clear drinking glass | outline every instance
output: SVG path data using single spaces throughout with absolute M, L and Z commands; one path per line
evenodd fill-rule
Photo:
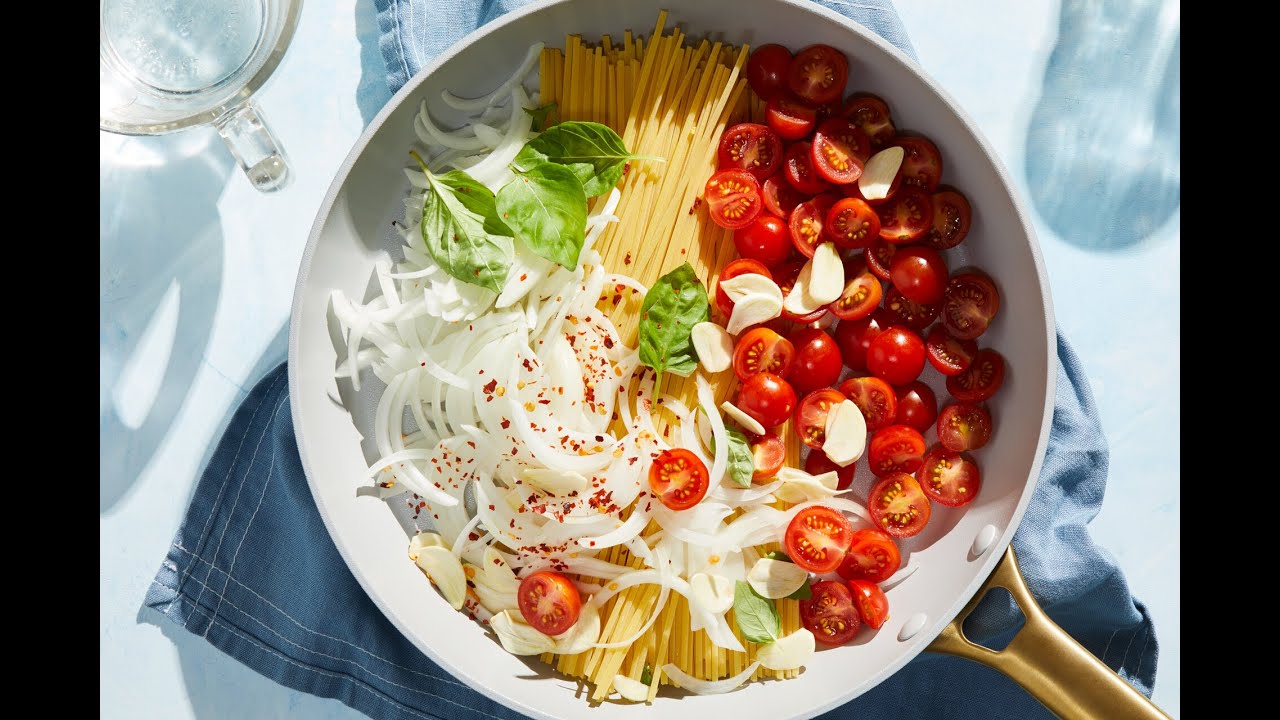
M 286 157 L 251 100 L 281 60 L 294 33 L 303 0 L 100 0 L 100 128 L 111 132 L 135 135 L 162 134 L 213 123 L 254 187 L 266 193 L 283 187 L 290 176 Z

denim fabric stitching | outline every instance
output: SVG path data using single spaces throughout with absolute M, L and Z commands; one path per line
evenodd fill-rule
M 1146 631 L 1146 638 L 1139 657 L 1139 663 L 1135 671 L 1133 676 L 1135 680 L 1139 680 L 1141 676 L 1141 670 L 1142 666 L 1145 661 L 1145 654 L 1152 635 L 1150 624 L 1143 627 Z
M 1114 639 L 1120 630 L 1118 627 L 1111 635 L 1099 659 L 1105 664 L 1107 664 L 1106 657 Z
M 406 49 L 403 39 L 404 35 L 399 10 L 399 2 L 392 0 L 391 5 L 393 12 L 393 21 L 396 27 L 395 35 L 399 49 L 399 54 L 400 64 L 404 72 L 404 79 L 403 84 L 407 84 L 411 77 L 408 66 Z
M 1127 659 L 1130 650 L 1138 634 L 1139 628 L 1135 628 L 1131 637 L 1130 641 L 1126 647 L 1124 655 L 1117 667 L 1123 667 Z M 1146 630 L 1145 626 L 1140 629 Z

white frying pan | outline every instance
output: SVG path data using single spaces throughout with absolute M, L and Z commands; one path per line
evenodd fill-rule
M 984 482 L 979 499 L 961 510 L 937 506 L 924 533 L 902 544 L 918 571 L 889 593 L 893 615 L 885 627 L 846 646 L 820 651 L 797 680 L 750 684 L 723 696 L 681 696 L 664 690 L 655 707 L 668 720 L 738 717 L 806 718 L 840 705 L 881 682 L 938 639 L 934 649 L 986 660 L 1010 675 L 1027 677 L 1044 702 L 1061 715 L 1114 713 L 1146 701 L 1044 618 L 1026 592 L 1014 592 L 1030 622 L 1006 652 L 997 654 L 966 643 L 954 621 L 999 564 L 1031 498 L 1047 442 L 1054 395 L 1054 327 L 1046 275 L 1028 216 L 995 154 L 966 114 L 911 60 L 873 33 L 824 8 L 791 0 L 634 0 L 627 2 L 557 0 L 513 12 L 462 39 L 401 89 L 361 136 L 342 165 L 317 216 L 299 272 L 291 321 L 289 375 L 293 417 L 301 455 L 319 511 L 350 569 L 386 616 L 430 658 L 481 692 L 533 717 L 600 719 L 653 717 L 654 707 L 609 703 L 593 708 L 575 691 L 576 681 L 559 676 L 539 662 L 510 656 L 465 615 L 450 609 L 406 558 L 406 531 L 383 502 L 355 496 L 355 487 L 376 455 L 363 446 L 380 386 L 372 376 L 361 394 L 333 378 L 338 355 L 328 310 L 331 288 L 364 298 L 375 259 L 386 251 L 399 258 L 399 242 L 389 224 L 402 216 L 407 149 L 415 142 L 411 119 L 424 98 L 438 119 L 459 123 L 462 118 L 438 101 L 443 88 L 470 97 L 488 92 L 514 71 L 534 41 L 560 47 L 567 32 L 593 39 L 627 30 L 649 35 L 661 8 L 693 38 L 708 33 L 735 44 L 776 42 L 795 49 L 814 43 L 827 43 L 849 56 L 851 88 L 873 92 L 888 100 L 897 126 L 927 134 L 944 155 L 944 180 L 965 192 L 974 207 L 972 229 L 967 241 L 948 257 L 953 267 L 974 263 L 993 275 L 1002 295 L 1000 315 L 982 341 L 1005 355 L 1009 366 L 1004 387 L 991 404 L 996 427 L 992 442 L 980 452 Z M 1085 672 L 1100 672 L 1111 679 L 1076 683 L 1112 690 L 1108 698 L 1065 693 Z M 1055 671 L 1032 665 L 1047 657 L 1075 661 L 1062 684 L 1047 680 Z M 1010 559 L 997 580 L 1017 591 L 1016 568 Z M 941 398 L 947 397 L 935 372 L 925 371 Z M 1051 639 L 1058 644 L 1052 652 L 1032 653 Z

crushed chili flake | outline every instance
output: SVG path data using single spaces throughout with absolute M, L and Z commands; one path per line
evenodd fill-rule
M 501 421 L 501 427 L 504 429 L 508 429 L 510 425 L 510 420 L 504 417 Z

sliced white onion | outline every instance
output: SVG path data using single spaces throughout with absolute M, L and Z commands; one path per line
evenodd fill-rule
M 751 677 L 759 666 L 760 662 L 753 662 L 737 675 L 719 681 L 709 681 L 694 677 L 685 673 L 675 665 L 670 663 L 662 666 L 661 670 L 679 687 L 697 695 L 711 695 L 727 693 L 739 687 Z

